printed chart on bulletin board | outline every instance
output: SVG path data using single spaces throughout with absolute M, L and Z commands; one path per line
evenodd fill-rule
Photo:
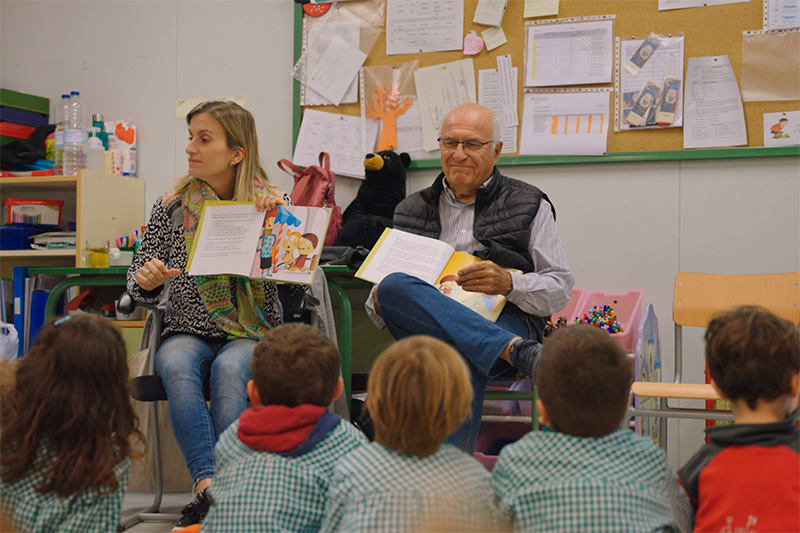
M 796 131 L 800 101 L 800 64 L 795 51 L 800 45 L 800 33 L 786 17 L 780 30 L 770 30 L 769 14 L 781 0 L 724 0 L 704 2 L 693 0 L 400 0 L 352 0 L 336 3 L 323 17 L 309 17 L 298 7 L 295 29 L 295 142 L 314 155 L 312 121 L 329 134 L 341 129 L 356 153 L 389 146 L 411 153 L 416 169 L 438 166 L 438 127 L 451 107 L 473 101 L 491 108 L 500 121 L 504 145 L 500 165 L 595 161 L 692 159 L 800 155 Z M 303 115 L 315 118 L 304 127 Z

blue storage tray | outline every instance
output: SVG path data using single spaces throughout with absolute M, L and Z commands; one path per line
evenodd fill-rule
M 0 120 L 5 121 L 14 122 L 20 124 L 36 127 L 48 124 L 49 116 L 12 107 L 0 106 Z
M 32 236 L 47 231 L 41 227 L 12 225 L 0 225 L 0 250 L 24 250 L 29 248 L 28 238 Z

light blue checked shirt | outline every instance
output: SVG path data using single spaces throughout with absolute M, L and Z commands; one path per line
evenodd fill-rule
M 310 450 L 298 456 L 285 457 L 274 453 L 255 450 L 242 443 L 237 434 L 239 423 L 237 419 L 221 436 L 215 448 L 216 473 L 208 494 L 212 503 L 208 514 L 202 525 L 201 532 L 284 532 L 317 531 L 321 523 L 331 476 L 335 465 L 345 454 L 367 442 L 366 437 L 350 423 L 342 421 L 322 440 Z
M 106 533 L 116 531 L 119 521 L 122 502 L 129 482 L 131 461 L 128 457 L 113 467 L 113 472 L 118 482 L 118 487 L 116 491 L 100 495 L 94 488 L 89 487 L 78 493 L 63 497 L 54 492 L 42 493 L 37 490 L 44 478 L 41 470 L 33 472 L 11 484 L 0 482 L 0 508 L 4 514 L 20 532 Z M 41 465 L 45 457 L 44 446 L 40 446 L 34 464 Z
M 626 429 L 620 429 L 601 437 L 578 437 L 551 430 L 527 433 L 522 439 L 503 448 L 492 473 L 492 479 L 503 515 L 514 518 L 514 531 L 610 532 L 690 531 L 692 526 L 692 512 L 690 502 L 679 485 L 676 474 L 668 465 L 664 452 L 652 442 Z
M 571 298 L 574 281 L 552 212 L 551 205 L 543 198 L 537 213 L 532 222 L 528 247 L 529 252 L 537 271 L 528 273 L 511 273 L 512 281 L 512 289 L 506 298 L 528 314 L 546 317 L 561 310 Z M 465 204 L 458 200 L 445 182 L 444 188 L 439 200 L 439 211 L 442 228 L 439 240 L 450 244 L 455 250 L 471 254 L 487 249 L 474 238 L 473 230 L 475 211 L 475 201 Z M 381 316 L 375 312 L 372 292 L 365 304 L 365 310 L 372 321 L 378 328 L 383 328 L 385 324 Z M 492 178 L 480 185 L 485 188 Z
M 397 451 L 390 450 L 375 442 L 349 453 L 335 469 L 321 531 L 366 532 L 374 533 L 389 532 L 450 531 L 497 531 L 501 526 L 491 487 L 489 472 L 472 457 L 446 443 L 433 455 L 425 458 L 406 456 Z

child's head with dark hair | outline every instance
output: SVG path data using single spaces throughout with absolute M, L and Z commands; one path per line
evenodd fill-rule
M 432 337 L 419 335 L 405 338 L 393 344 L 380 355 L 370 371 L 366 405 L 375 425 L 375 440 L 387 447 L 409 456 L 425 457 L 434 454 L 449 435 L 461 425 L 471 410 L 473 395 L 469 371 L 462 357 L 449 345 Z
M 800 371 L 800 337 L 796 326 L 763 308 L 752 306 L 745 306 L 720 314 L 711 321 L 705 333 L 707 365 L 712 379 L 722 394 L 732 401 L 743 400 L 751 409 L 755 409 L 759 400 L 770 401 L 794 394 L 793 383 Z
M 292 407 L 307 404 L 319 406 L 327 406 L 335 399 L 339 382 L 341 359 L 338 349 L 332 341 L 318 329 L 302 323 L 288 323 L 276 327 L 267 332 L 258 343 L 253 353 L 251 367 L 251 377 L 262 404 Z
M 619 428 L 627 409 L 633 375 L 632 363 L 621 346 L 606 332 L 594 326 L 579 324 L 557 329 L 544 344 L 535 378 L 540 404 L 548 420 L 548 426 L 563 433 L 584 437 L 593 437 L 606 435 Z
M 0 406 L 0 474 L 4 482 L 11 483 L 23 477 L 34 468 L 33 462 L 40 445 L 45 443 L 50 446 L 54 459 L 38 489 L 44 492 L 54 491 L 63 497 L 91 487 L 101 492 L 116 490 L 118 484 L 113 471 L 114 466 L 133 454 L 130 441 L 132 434 L 142 439 L 127 390 L 128 370 L 125 345 L 119 330 L 107 319 L 96 315 L 78 314 L 50 322 L 44 326 L 28 354 L 18 361 L 14 386 L 5 393 Z

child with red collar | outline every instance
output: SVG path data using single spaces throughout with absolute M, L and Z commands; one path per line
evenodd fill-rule
M 794 416 L 800 388 L 800 338 L 796 326 L 762 308 L 743 307 L 723 314 L 711 321 L 705 334 L 707 363 L 713 386 L 722 397 L 731 400 L 734 425 L 713 427 L 706 431 L 711 443 L 703 448 L 680 469 L 679 477 L 695 509 L 695 531 L 800 531 L 800 434 Z
M 263 336 L 254 351 L 247 391 L 252 404 L 221 436 L 215 448 L 216 473 L 213 485 L 209 488 L 210 510 L 202 526 L 203 531 L 316 531 L 321 523 L 331 474 L 340 457 L 368 440 L 355 427 L 327 410 L 327 406 L 342 392 L 343 385 L 340 374 L 341 357 L 335 345 L 320 330 L 304 324 L 292 323 L 276 327 Z

